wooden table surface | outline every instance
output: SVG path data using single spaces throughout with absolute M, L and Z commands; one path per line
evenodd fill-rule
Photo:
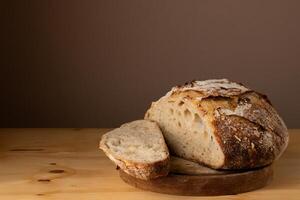
M 283 200 L 290 199 L 300 200 L 300 130 L 290 130 L 290 141 L 288 149 L 284 154 L 274 165 L 275 174 L 274 179 L 268 187 L 255 191 L 236 195 L 212 197 L 193 197 L 175 196 L 144 191 L 134 188 L 122 182 L 114 165 L 98 148 L 98 142 L 102 134 L 110 129 L 0 129 L 0 199 L 7 200 L 13 199 L 15 200 L 50 199 L 71 200 L 110 199 L 130 200 L 177 199 L 219 199 L 242 200 L 252 199 L 273 200 L 279 199 Z

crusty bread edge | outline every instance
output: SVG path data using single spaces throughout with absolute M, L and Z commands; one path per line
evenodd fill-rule
M 169 151 L 166 151 L 168 154 L 166 159 L 165 159 L 150 163 L 145 163 L 135 162 L 127 160 L 123 160 L 119 158 L 115 158 L 105 144 L 103 138 L 105 136 L 104 134 L 101 138 L 99 147 L 106 155 L 112 161 L 125 172 L 130 175 L 143 180 L 148 180 L 157 178 L 163 176 L 167 176 L 169 172 L 170 168 L 170 156 L 168 152 Z M 165 148 L 167 149 L 167 147 L 165 144 Z
M 217 128 L 216 122 L 220 119 L 217 117 L 212 115 L 211 122 L 208 124 L 214 135 L 216 140 L 223 152 L 225 157 L 222 165 L 218 166 L 214 166 L 204 163 L 197 159 L 188 159 L 194 161 L 195 161 L 203 165 L 208 166 L 215 169 L 236 169 L 255 168 L 268 165 L 278 159 L 283 153 L 287 147 L 289 139 L 288 131 L 285 124 L 282 119 L 277 112 L 265 95 L 263 95 L 253 90 L 249 90 L 249 91 L 242 93 L 238 95 L 233 95 L 229 98 L 240 97 L 244 94 L 248 93 L 252 93 L 260 96 L 274 109 L 274 113 L 269 114 L 278 118 L 280 122 L 277 126 L 280 128 L 278 133 L 269 130 L 265 130 L 264 133 L 268 132 L 273 135 L 280 134 L 282 138 L 280 145 L 278 142 L 273 144 L 273 148 L 278 152 L 273 154 L 275 155 L 268 154 L 261 162 L 261 158 L 259 156 L 263 152 L 257 152 L 250 148 L 248 150 L 256 155 L 250 160 L 245 159 L 242 163 L 237 163 L 235 159 L 239 156 L 240 152 L 228 151 L 228 147 L 223 143 L 222 137 L 225 133 Z M 152 103 L 148 109 L 145 114 L 145 119 L 149 120 L 146 113 L 152 112 L 156 103 L 160 101 L 163 98 L 170 98 L 175 94 L 170 94 L 163 97 L 157 101 Z M 234 115 L 240 118 L 241 122 L 245 120 L 257 127 L 262 126 L 254 121 L 248 119 L 248 116 L 244 116 Z M 197 101 L 193 100 L 192 101 L 193 104 L 197 105 Z M 252 105 L 256 105 L 257 103 L 253 101 Z M 186 93 L 189 98 L 188 92 L 184 91 L 185 95 Z M 238 128 L 238 125 L 234 125 L 234 128 Z M 208 98 L 208 97 L 200 99 L 202 100 Z M 225 122 L 223 121 L 224 124 L 221 126 L 225 126 Z M 180 91 L 176 94 L 181 93 Z M 231 140 L 235 140 L 234 138 Z

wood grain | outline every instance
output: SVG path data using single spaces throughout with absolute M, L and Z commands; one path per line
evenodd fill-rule
M 245 171 L 222 171 L 210 170 L 208 174 L 206 167 L 199 166 L 195 167 L 196 166 L 191 167 L 191 162 L 187 165 L 184 160 L 176 160 L 183 163 L 173 172 L 174 159 L 171 159 L 171 170 L 168 176 L 158 178 L 150 180 L 144 180 L 136 178 L 128 174 L 121 170 L 119 170 L 119 174 L 123 181 L 130 185 L 144 190 L 167 194 L 186 196 L 206 196 L 229 195 L 252 191 L 263 187 L 272 181 L 273 174 L 272 166 L 267 166 L 262 168 Z M 186 166 L 189 170 L 185 170 Z M 184 173 L 188 171 L 189 174 Z
M 285 199 L 300 200 L 300 130 L 290 130 L 290 143 L 287 150 L 284 154 L 274 165 L 274 179 L 267 187 L 251 192 L 235 195 L 212 197 L 194 197 L 176 196 L 143 191 L 128 185 L 121 180 L 115 167 L 98 148 L 98 143 L 102 134 L 110 129 L 0 129 L 0 199 L 10 200 L 57 199 L 69 200 L 80 199 L 96 200 L 103 199 L 141 200 L 164 199 L 212 199 L 245 200 L 256 199 L 268 200 Z

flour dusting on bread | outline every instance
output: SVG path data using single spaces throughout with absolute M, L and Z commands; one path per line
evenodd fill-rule
M 190 160 L 196 161 L 217 169 L 240 169 L 261 167 L 270 164 L 280 156 L 287 146 L 289 137 L 286 126 L 266 96 L 252 90 L 238 83 L 232 82 L 226 79 L 213 79 L 215 80 L 197 81 L 193 81 L 180 86 L 173 87 L 168 93 L 157 101 L 152 103 L 144 118 L 157 122 L 161 128 L 167 143 L 171 152 L 180 157 Z
M 250 91 L 250 89 L 238 83 L 229 81 L 228 79 L 210 79 L 212 80 L 200 81 L 192 81 L 185 84 L 181 86 L 176 86 L 172 88 L 170 92 L 168 92 L 166 96 L 169 96 L 175 93 L 187 91 L 195 91 L 199 92 L 199 97 L 198 95 L 197 100 L 201 100 L 204 98 L 212 96 L 219 96 L 228 97 L 236 95 L 239 95 L 246 92 Z

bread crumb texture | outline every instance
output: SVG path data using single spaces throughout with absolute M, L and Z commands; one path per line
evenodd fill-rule
M 282 154 L 288 143 L 288 134 L 286 126 L 266 96 L 250 89 L 239 83 L 233 82 L 226 79 L 213 79 L 215 80 L 197 81 L 193 81 L 180 86 L 173 87 L 168 93 L 157 101 L 152 103 L 144 118 L 152 120 L 158 123 L 162 130 L 167 143 L 171 152 L 180 157 L 187 159 L 196 161 L 217 169 L 235 169 L 254 168 L 270 164 Z

